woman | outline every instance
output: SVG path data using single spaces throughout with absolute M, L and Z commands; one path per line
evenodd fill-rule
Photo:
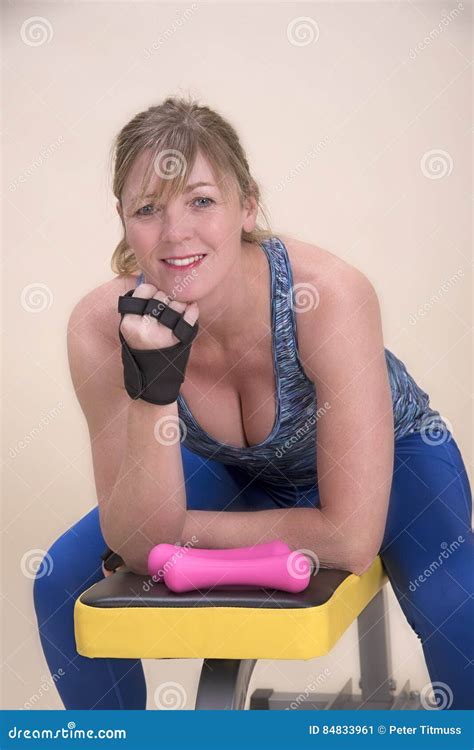
M 52 674 L 61 666 L 66 674 L 55 683 L 66 709 L 144 709 L 147 691 L 140 660 L 88 659 L 76 654 L 73 626 L 73 607 L 76 596 L 104 576 L 99 557 L 106 544 L 120 554 L 130 570 L 145 574 L 147 553 L 155 543 L 198 539 L 197 546 L 216 548 L 246 546 L 278 538 L 317 557 L 321 566 L 348 570 L 360 575 L 379 553 L 403 612 L 420 639 L 430 677 L 443 708 L 473 708 L 472 571 L 471 492 L 463 461 L 451 432 L 399 359 L 384 348 L 379 305 L 374 288 L 360 271 L 318 247 L 266 232 L 257 224 L 260 194 L 234 129 L 216 112 L 190 101 L 171 99 L 138 115 L 120 131 L 115 146 L 114 193 L 125 233 L 113 256 L 114 279 L 89 293 L 75 306 L 69 322 L 68 345 L 73 382 L 90 431 L 98 505 L 56 541 L 48 552 L 48 576 L 38 573 L 33 591 L 42 646 Z M 130 398 L 125 389 L 118 332 L 117 298 L 134 288 L 133 297 L 165 300 L 192 326 L 199 322 L 180 392 L 169 404 Z M 120 324 L 126 343 L 136 350 L 165 348 L 178 342 L 171 330 L 152 318 L 126 314 Z M 180 265 L 179 258 L 198 255 L 191 266 Z

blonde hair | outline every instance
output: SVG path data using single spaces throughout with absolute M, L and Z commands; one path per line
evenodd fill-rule
M 259 186 L 251 174 L 246 156 L 234 128 L 218 113 L 206 106 L 201 106 L 196 100 L 170 97 L 162 103 L 137 114 L 120 131 L 112 143 L 111 156 L 114 160 L 113 181 L 113 193 L 120 202 L 126 179 L 137 156 L 145 149 L 150 149 L 150 161 L 145 173 L 134 210 L 138 208 L 146 193 L 149 180 L 158 164 L 158 173 L 167 179 L 160 180 L 161 188 L 153 198 L 159 201 L 166 192 L 165 199 L 176 195 L 184 189 L 199 149 L 209 163 L 221 185 L 227 199 L 233 190 L 237 189 L 241 206 L 246 198 L 254 197 L 265 221 L 267 230 L 257 223 L 255 229 L 249 233 L 242 229 L 241 240 L 249 243 L 260 242 L 273 236 L 261 199 Z M 125 234 L 116 247 L 111 260 L 112 271 L 120 276 L 133 273 L 139 268 L 134 252 L 128 245 Z

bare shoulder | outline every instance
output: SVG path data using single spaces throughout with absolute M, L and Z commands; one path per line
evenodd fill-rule
M 363 284 L 364 280 L 370 283 L 366 276 L 354 266 L 333 253 L 314 244 L 306 242 L 284 235 L 279 235 L 287 249 L 292 271 L 294 284 L 305 283 L 313 283 L 320 296 L 332 297 L 347 290 L 350 285 L 359 283 Z
M 135 288 L 138 274 L 124 276 L 117 276 L 86 293 L 75 305 L 70 315 L 68 329 L 69 334 L 88 335 L 114 346 L 118 344 L 118 330 L 119 316 L 117 310 L 118 297 L 124 294 L 132 288 Z
M 367 326 L 367 321 L 372 320 L 375 329 L 379 313 L 379 306 L 376 292 L 369 279 L 358 269 L 331 252 L 312 244 L 281 235 L 281 238 L 287 249 L 293 276 L 294 293 L 294 306 L 299 356 L 308 377 L 312 379 L 320 357 L 324 358 L 327 346 L 337 339 L 334 334 L 339 334 L 346 321 L 351 320 L 352 327 L 358 326 L 362 327 Z M 298 296 L 298 288 L 302 292 Z

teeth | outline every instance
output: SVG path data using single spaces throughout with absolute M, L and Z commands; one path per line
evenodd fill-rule
M 169 259 L 165 260 L 165 262 L 172 265 L 183 266 L 188 265 L 205 256 L 203 255 L 196 255 L 186 259 L 172 259 L 174 260 Z

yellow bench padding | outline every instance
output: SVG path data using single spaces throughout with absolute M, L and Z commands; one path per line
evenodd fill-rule
M 78 653 L 86 657 L 143 658 L 294 659 L 306 660 L 327 654 L 355 619 L 388 580 L 379 555 L 368 570 L 361 577 L 351 574 L 341 583 L 327 602 L 321 606 L 299 608 L 199 607 L 96 607 L 85 605 L 78 597 L 74 611 L 75 634 Z

